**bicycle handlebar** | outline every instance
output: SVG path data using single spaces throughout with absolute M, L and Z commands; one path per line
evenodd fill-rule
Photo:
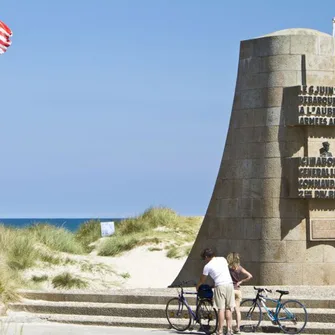
M 267 292 L 272 293 L 272 290 L 271 289 L 263 288 L 258 288 L 254 286 L 254 289 L 258 291 L 259 293 L 263 292 Z

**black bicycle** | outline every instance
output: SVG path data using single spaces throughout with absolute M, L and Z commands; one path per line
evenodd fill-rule
M 218 317 L 217 311 L 213 306 L 213 299 L 212 301 L 213 291 L 209 286 L 205 285 L 199 288 L 199 292 L 184 291 L 183 286 L 190 282 L 184 282 L 179 285 L 178 297 L 171 298 L 167 303 L 166 308 L 166 317 L 171 327 L 179 331 L 184 331 L 190 328 L 193 319 L 193 323 L 199 323 L 200 327 L 200 330 L 207 334 L 212 334 L 217 331 Z M 196 307 L 195 312 L 186 299 L 185 295 L 196 295 Z
M 265 313 L 272 323 L 274 325 L 278 325 L 285 333 L 292 334 L 298 334 L 304 329 L 307 323 L 307 317 L 308 315 L 305 306 L 297 300 L 292 300 L 282 301 L 281 299 L 283 295 L 289 294 L 289 291 L 280 290 L 276 290 L 280 295 L 278 299 L 268 298 L 267 293 L 272 293 L 272 291 L 266 288 L 254 288 L 257 292 L 255 299 L 246 299 L 241 302 L 240 306 L 242 315 L 241 330 L 246 331 L 255 331 L 262 321 L 263 315 L 261 305 L 265 312 Z M 273 309 L 267 305 L 267 303 L 272 305 Z

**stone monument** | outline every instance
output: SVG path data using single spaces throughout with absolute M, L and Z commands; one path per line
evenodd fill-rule
M 270 285 L 335 285 L 335 162 L 330 149 L 335 147 L 335 59 L 334 38 L 330 35 L 310 29 L 287 29 L 257 38 L 241 42 L 236 88 L 228 132 L 221 163 L 212 196 L 203 222 L 189 256 L 173 284 L 186 280 L 198 280 L 204 264 L 199 256 L 204 247 L 213 247 L 219 257 L 233 251 L 241 253 L 242 263 L 254 276 L 251 284 Z

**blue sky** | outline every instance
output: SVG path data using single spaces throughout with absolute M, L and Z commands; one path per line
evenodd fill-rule
M 214 186 L 224 147 L 234 93 L 240 41 L 287 28 L 311 28 L 332 34 L 333 0 L 323 0 L 320 6 L 314 1 L 294 1 L 154 0 L 30 0 L 13 0 L 2 3 L 0 17 L 13 31 L 12 45 L 0 59 L 2 101 L 1 108 L 1 130 L 0 217 L 124 217 L 141 213 L 150 206 L 168 206 L 183 215 L 204 215 Z

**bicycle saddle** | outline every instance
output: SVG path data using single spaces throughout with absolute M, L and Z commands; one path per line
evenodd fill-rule
M 275 291 L 283 295 L 288 294 L 289 294 L 289 291 L 277 290 Z

